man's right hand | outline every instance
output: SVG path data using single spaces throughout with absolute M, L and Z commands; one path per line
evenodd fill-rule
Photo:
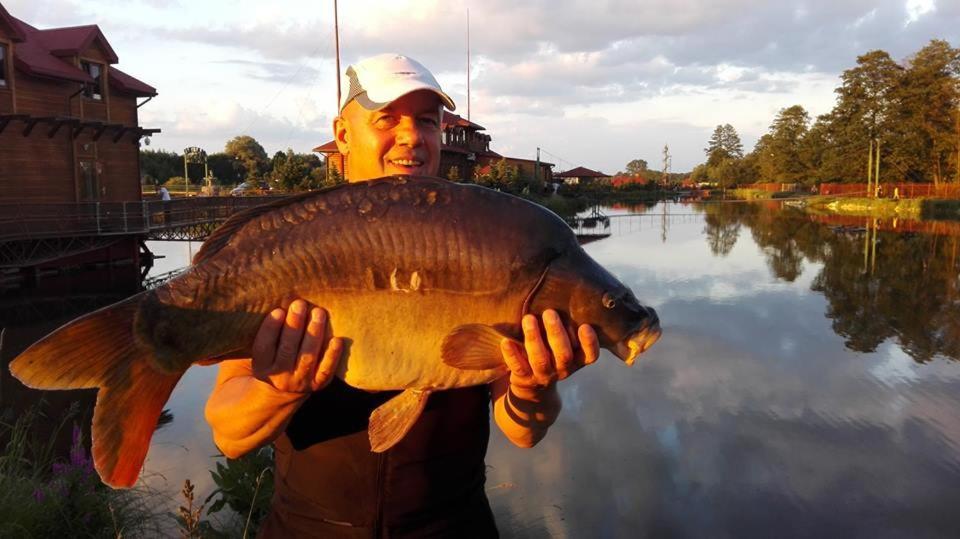
M 343 340 L 337 337 L 330 338 L 327 329 L 327 312 L 321 308 L 311 306 L 303 300 L 297 299 L 291 303 L 288 309 L 276 308 L 265 318 L 256 335 L 252 349 L 252 369 L 255 378 L 269 384 L 278 391 L 290 393 L 312 393 L 325 387 L 333 380 L 343 349 Z

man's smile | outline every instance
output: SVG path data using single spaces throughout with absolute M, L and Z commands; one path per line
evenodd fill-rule
M 402 159 L 388 159 L 388 163 L 391 165 L 402 168 L 418 168 L 423 166 L 424 162 L 420 160 L 413 158 L 406 158 Z

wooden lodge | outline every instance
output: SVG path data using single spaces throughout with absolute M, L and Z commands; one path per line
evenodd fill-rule
M 591 183 L 598 183 L 610 180 L 610 176 L 598 171 L 596 171 L 583 167 L 577 167 L 554 175 L 554 178 L 568 185 L 583 185 Z
M 140 201 L 139 140 L 160 130 L 141 128 L 138 124 L 138 98 L 152 98 L 158 94 L 154 88 L 115 68 L 118 57 L 97 25 L 40 30 L 11 16 L 0 4 L 0 204 L 102 201 Z
M 485 128 L 458 115 L 444 110 L 442 121 L 441 157 L 439 175 L 451 179 L 472 179 L 496 162 L 505 159 L 509 165 L 517 167 L 521 175 L 537 177 L 546 182 L 552 181 L 552 163 L 504 156 L 490 149 L 491 136 L 483 132 Z M 335 141 L 330 141 L 312 150 L 324 154 L 326 158 L 327 166 L 333 168 L 342 176 L 347 175 L 345 160 L 338 150 Z M 535 172 L 539 162 L 539 172 Z
M 0 3 L 0 290 L 5 283 L 36 282 L 39 276 L 58 273 L 63 268 L 98 267 L 138 267 L 142 262 L 142 236 L 124 233 L 128 223 L 136 223 L 127 210 L 141 205 L 139 151 L 141 138 L 160 131 L 139 127 L 138 108 L 158 94 L 154 88 L 116 68 L 118 56 L 97 25 L 40 29 L 12 16 Z M 119 232 L 106 233 L 106 218 L 124 222 Z

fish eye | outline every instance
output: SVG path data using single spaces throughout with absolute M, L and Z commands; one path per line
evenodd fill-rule
M 617 305 L 617 300 L 611 293 L 607 292 L 602 295 L 602 303 L 604 307 L 608 309 L 614 309 Z

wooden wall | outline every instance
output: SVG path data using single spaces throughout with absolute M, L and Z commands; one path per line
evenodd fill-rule
M 111 98 L 109 104 L 111 123 L 119 123 L 128 126 L 138 126 L 138 113 L 136 97 L 117 93 L 111 93 Z
M 106 187 L 106 192 L 102 195 L 101 200 L 106 201 L 122 201 L 141 200 L 141 195 L 139 160 L 139 144 L 131 142 L 137 135 L 126 134 L 119 142 L 113 143 L 113 132 L 107 132 L 97 144 L 98 160 L 102 165 L 102 172 L 100 178 L 101 184 Z
M 16 121 L 10 123 L 0 136 L 0 202 L 74 202 L 76 197 L 73 166 L 72 143 L 72 134 L 69 129 L 63 129 L 53 138 L 48 138 L 49 126 L 37 125 L 30 137 L 23 136 L 24 124 Z
M 24 136 L 25 122 L 11 121 L 0 135 L 0 203 L 30 203 L 75 202 L 87 200 L 82 171 L 84 165 L 96 171 L 95 195 L 97 200 L 107 202 L 140 200 L 139 142 L 137 134 L 127 133 L 115 143 L 116 129 L 108 129 L 97 141 L 93 140 L 97 130 L 87 126 L 75 137 L 75 126 L 63 125 L 53 138 L 49 137 L 53 124 L 39 122 L 28 136 Z M 105 67 L 101 88 L 103 100 L 93 100 L 77 93 L 81 86 L 78 82 L 33 77 L 13 68 L 10 74 L 16 91 L 0 88 L 0 114 L 18 113 L 36 117 L 70 117 L 134 127 L 138 125 L 136 97 L 119 93 L 111 93 L 109 82 L 110 67 L 102 50 L 96 43 L 79 57 L 62 58 L 65 62 L 79 66 L 81 60 L 99 62 Z M 0 40 L 5 39 L 0 28 Z
M 68 98 L 80 88 L 80 83 L 30 77 L 24 75 L 18 71 L 16 75 L 17 101 L 17 113 L 35 116 L 72 116 L 79 117 L 80 113 L 78 97 Z

